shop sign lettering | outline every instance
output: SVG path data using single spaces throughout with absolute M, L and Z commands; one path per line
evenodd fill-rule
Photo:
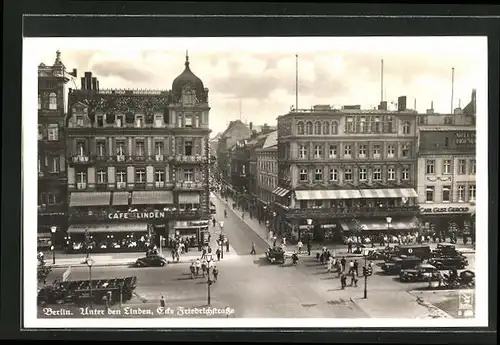
M 161 211 L 147 211 L 145 212 L 120 212 L 110 213 L 108 214 L 108 218 L 113 220 L 120 219 L 162 219 L 166 217 L 166 213 Z
M 459 146 L 472 146 L 476 144 L 476 135 L 475 131 L 466 131 L 468 132 L 462 131 L 464 132 L 456 132 L 455 135 L 455 141 L 458 147 Z
M 427 208 L 423 207 L 419 209 L 421 213 L 431 213 L 435 214 L 444 213 L 468 213 L 469 211 L 469 207 L 431 207 Z

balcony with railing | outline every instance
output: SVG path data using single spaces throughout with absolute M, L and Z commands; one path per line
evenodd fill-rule
M 93 160 L 91 156 L 87 154 L 80 154 L 76 155 L 72 155 L 68 160 L 70 166 L 81 165 L 87 165 L 93 163 Z
M 76 189 L 79 190 L 85 190 L 87 187 L 87 183 L 85 182 L 77 182 L 76 185 Z
M 307 218 L 320 219 L 342 218 L 365 217 L 375 217 L 398 216 L 402 217 L 409 216 L 407 217 L 419 215 L 419 206 L 390 206 L 388 207 L 352 207 L 324 208 L 291 208 L 287 209 L 286 216 L 293 219 Z
M 203 183 L 199 181 L 183 181 L 179 182 L 176 182 L 174 186 L 175 189 L 178 190 L 182 190 L 186 191 L 193 190 L 193 191 L 202 190 L 204 189 L 204 183 Z
M 125 182 L 116 182 L 116 188 L 120 190 L 126 189 L 127 187 L 127 183 Z
M 207 160 L 209 159 L 205 156 L 199 155 L 176 155 L 172 157 L 172 160 L 176 163 L 180 164 L 187 163 L 195 164 L 205 162 L 209 161 Z

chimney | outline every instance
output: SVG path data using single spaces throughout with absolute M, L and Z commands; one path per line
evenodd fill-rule
M 454 114 L 456 115 L 460 115 L 464 113 L 463 112 L 461 108 L 455 108 L 454 110 Z
M 387 101 L 384 101 L 380 102 L 379 107 L 378 105 L 378 110 L 382 110 L 387 111 Z
M 96 91 L 97 89 L 97 79 L 96 77 L 92 77 L 92 90 Z
M 405 111 L 407 110 L 407 106 L 406 103 L 407 97 L 405 96 L 401 96 L 399 97 L 398 98 L 398 111 Z
M 84 90 L 85 90 L 85 78 L 83 77 L 81 77 L 81 89 Z
M 77 76 L 77 69 L 74 68 L 72 72 L 73 73 L 69 73 L 76 78 Z
M 249 129 L 252 130 L 253 128 L 253 124 L 251 121 L 249 124 Z
M 97 80 L 96 83 L 96 90 L 99 91 L 99 80 Z

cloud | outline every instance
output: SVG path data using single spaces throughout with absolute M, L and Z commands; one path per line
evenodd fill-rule
M 92 69 L 95 74 L 99 76 L 99 78 L 106 77 L 119 77 L 125 80 L 135 82 L 146 82 L 152 78 L 153 74 L 151 71 L 137 68 L 129 62 L 125 61 L 118 61 L 105 61 L 96 63 L 92 65 Z

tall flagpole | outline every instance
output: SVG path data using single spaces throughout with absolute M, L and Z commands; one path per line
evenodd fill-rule
M 452 70 L 451 89 L 451 109 L 450 114 L 453 114 L 453 103 L 454 93 L 454 72 L 455 70 L 453 66 Z
M 295 108 L 297 112 L 298 110 L 298 54 L 296 54 L 296 97 Z

